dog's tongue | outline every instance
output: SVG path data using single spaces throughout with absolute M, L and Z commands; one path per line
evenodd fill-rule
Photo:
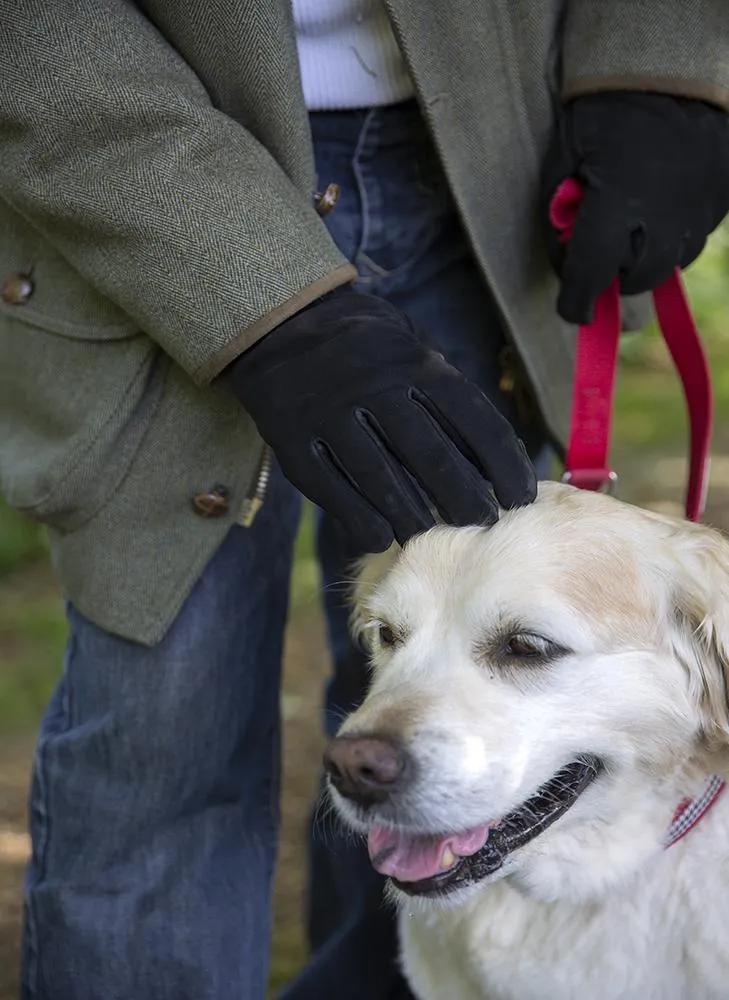
M 371 828 L 368 835 L 368 848 L 371 861 L 376 870 L 401 882 L 417 882 L 434 876 L 452 865 L 453 861 L 448 858 L 449 851 L 457 858 L 472 855 L 483 847 L 487 839 L 490 824 L 484 824 L 461 833 L 442 836 L 422 836 L 378 826 Z

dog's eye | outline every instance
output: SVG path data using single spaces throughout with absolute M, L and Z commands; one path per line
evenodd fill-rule
M 543 658 L 548 656 L 552 650 L 552 644 L 547 640 L 542 637 L 536 635 L 524 633 L 520 633 L 511 636 L 505 645 L 504 650 L 507 655 L 520 658 Z
M 381 645 L 387 647 L 391 647 L 397 644 L 399 637 L 396 631 L 389 625 L 385 623 L 380 623 L 378 627 L 378 638 Z

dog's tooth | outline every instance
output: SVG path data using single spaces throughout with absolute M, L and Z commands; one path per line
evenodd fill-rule
M 456 858 L 450 846 L 445 846 L 441 860 L 441 866 L 444 870 L 449 868 L 456 863 Z

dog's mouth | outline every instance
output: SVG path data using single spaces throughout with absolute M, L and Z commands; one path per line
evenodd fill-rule
M 509 854 L 537 837 L 568 811 L 599 774 L 603 766 L 597 757 L 584 755 L 567 764 L 518 807 L 500 819 L 480 825 L 462 833 L 442 835 L 420 835 L 382 826 L 371 827 L 368 837 L 368 847 L 372 863 L 376 870 L 388 876 L 398 889 L 412 896 L 431 897 L 443 895 L 476 883 L 498 871 Z

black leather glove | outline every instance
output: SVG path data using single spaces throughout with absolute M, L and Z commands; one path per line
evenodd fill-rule
M 406 318 L 386 301 L 345 288 L 329 294 L 279 326 L 236 360 L 227 372 L 227 380 L 276 455 L 285 475 L 301 492 L 339 520 L 364 552 L 385 550 L 395 538 L 400 543 L 434 525 L 433 507 L 446 522 L 459 525 L 493 523 L 499 511 L 485 479 L 489 478 L 501 506 L 508 508 L 532 502 L 536 492 L 536 476 L 519 439 L 506 421 L 476 386 L 419 341 Z
M 669 277 L 675 266 L 685 267 L 698 257 L 708 237 L 729 211 L 729 114 L 701 101 L 643 92 L 607 92 L 577 98 L 565 106 L 545 162 L 542 206 L 551 261 L 562 282 L 556 310 L 567 322 L 582 323 L 592 319 L 596 299 L 619 273 L 622 294 L 630 295 L 652 290 Z M 561 245 L 548 220 L 549 203 L 561 180 L 576 175 L 586 188 L 571 240 Z

